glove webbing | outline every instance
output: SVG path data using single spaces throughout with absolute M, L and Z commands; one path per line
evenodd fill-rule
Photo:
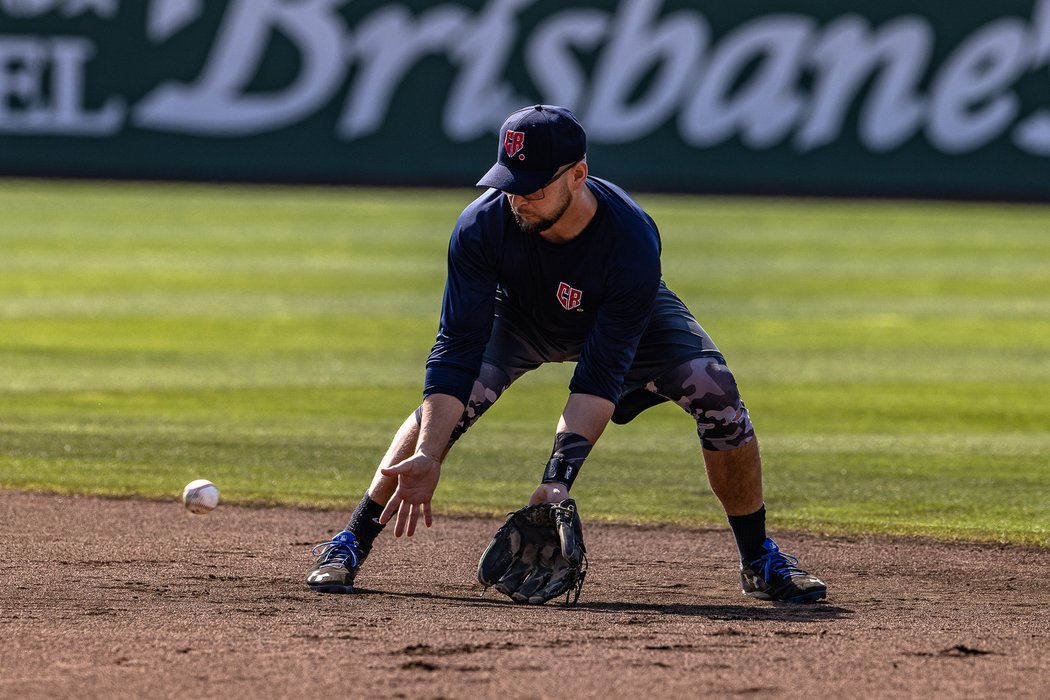
M 585 553 L 584 553 L 577 582 L 566 593 L 566 598 L 563 604 L 566 607 L 571 607 L 576 605 L 581 594 L 584 581 L 588 568 L 589 562 Z M 483 585 L 483 588 L 477 597 L 484 597 L 489 587 L 488 585 Z
M 575 585 L 566 592 L 566 599 L 564 605 L 567 607 L 575 606 L 581 593 L 589 562 L 585 552 L 580 567 L 579 576 Z M 572 595 L 571 603 L 569 599 Z

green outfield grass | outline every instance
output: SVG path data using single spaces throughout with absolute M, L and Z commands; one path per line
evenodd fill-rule
M 436 329 L 448 234 L 458 212 L 475 194 L 470 190 L 440 192 L 20 182 L 0 180 L 0 487 L 174 500 L 191 478 L 211 478 L 228 502 L 353 507 L 393 432 L 420 398 L 423 365 Z M 711 333 L 734 367 L 762 440 L 771 526 L 837 533 L 899 533 L 1050 546 L 1050 206 L 731 199 L 638 195 L 662 227 L 665 277 Z M 721 525 L 724 518 L 706 483 L 692 422 L 686 414 L 666 404 L 606 433 L 574 489 L 586 518 Z M 435 502 L 436 513 L 506 513 L 528 498 L 546 459 L 571 366 L 545 367 L 517 383 L 450 455 Z

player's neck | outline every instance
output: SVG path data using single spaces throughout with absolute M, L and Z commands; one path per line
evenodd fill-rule
M 541 237 L 552 243 L 567 243 L 582 233 L 593 218 L 597 209 L 597 202 L 596 198 L 588 186 L 584 184 L 574 198 L 569 207 L 555 225 L 539 233 Z

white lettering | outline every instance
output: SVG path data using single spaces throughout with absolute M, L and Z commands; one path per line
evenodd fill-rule
M 1033 61 L 1034 67 L 1045 66 L 1050 59 L 1050 0 L 1039 0 L 1033 11 L 1032 27 L 1033 55 Z
M 814 46 L 810 59 L 815 69 L 812 99 L 794 142 L 797 149 L 804 152 L 830 143 L 838 138 L 849 109 L 863 85 L 869 80 L 878 66 L 885 66 L 875 80 L 861 117 L 861 137 L 867 147 L 877 151 L 895 147 L 915 133 L 923 115 L 923 100 L 915 93 L 929 54 L 928 29 L 923 19 L 903 18 L 889 22 L 873 36 L 869 24 L 861 17 L 852 15 L 841 18 L 827 27 Z
M 144 98 L 135 110 L 134 122 L 141 127 L 213 135 L 246 135 L 277 129 L 294 123 L 314 112 L 328 99 L 345 74 L 347 64 L 341 59 L 345 25 L 333 10 L 347 0 L 235 0 L 228 10 L 202 77 L 192 85 L 170 82 L 162 84 Z M 256 74 L 269 38 L 273 31 L 279 31 L 294 43 L 301 56 L 301 65 L 295 81 L 283 90 L 264 94 L 247 94 L 246 87 Z
M 147 93 L 131 115 L 134 126 L 168 132 L 232 137 L 264 133 L 294 125 L 316 114 L 347 90 L 334 132 L 346 141 L 381 132 L 402 85 L 418 86 L 414 69 L 428 57 L 447 61 L 451 76 L 442 104 L 441 127 L 451 141 L 470 141 L 494 132 L 509 111 L 534 101 L 569 105 L 587 124 L 592 143 L 635 143 L 671 123 L 684 144 L 703 149 L 737 139 L 750 149 L 768 149 L 786 142 L 804 154 L 839 141 L 845 129 L 855 129 L 858 144 L 870 153 L 888 152 L 921 137 L 937 152 L 964 155 L 1007 137 L 1024 153 L 1050 157 L 1050 103 L 1032 105 L 1030 73 L 1038 71 L 1045 83 L 1050 65 L 1050 0 L 1035 1 L 1031 21 L 1008 17 L 981 25 L 956 46 L 943 47 L 936 64 L 932 62 L 938 24 L 917 15 L 896 16 L 875 27 L 861 14 L 842 15 L 822 27 L 804 14 L 762 14 L 717 37 L 702 12 L 689 7 L 664 14 L 662 0 L 621 0 L 611 12 L 590 5 L 540 13 L 534 0 L 422 3 L 388 2 L 365 5 L 352 31 L 340 10 L 352 0 L 229 0 L 202 72 L 190 82 L 166 80 Z M 88 71 L 97 45 L 83 37 L 0 37 L 0 132 L 108 135 L 123 127 L 128 111 L 121 97 L 110 97 L 89 108 Z M 0 16 L 24 19 L 117 16 L 120 0 L 0 0 Z M 162 43 L 204 14 L 204 0 L 150 0 L 145 11 L 147 39 Z M 270 74 L 267 51 L 277 35 L 298 52 L 294 75 L 277 87 L 256 87 Z M 530 35 L 522 36 L 523 25 L 539 19 Z M 522 59 L 527 73 L 512 72 Z
M 417 22 L 413 23 L 408 11 L 401 7 L 388 7 L 378 10 L 358 26 L 350 57 L 358 59 L 361 63 L 337 127 L 337 134 L 348 141 L 381 130 L 395 90 L 411 68 L 424 55 L 444 48 L 456 37 L 470 17 L 460 8 L 439 7 L 429 11 Z
M 159 43 L 165 40 L 199 17 L 203 9 L 203 0 L 151 0 L 149 7 L 146 28 L 147 37 L 154 43 Z
M 596 10 L 579 9 L 567 11 L 543 21 L 534 31 L 525 46 L 526 65 L 529 73 L 546 102 L 566 106 L 574 109 L 583 104 L 586 96 L 588 78 L 573 50 L 587 52 L 595 50 L 606 33 L 610 19 L 608 13 Z
M 85 64 L 94 53 L 94 45 L 84 39 L 53 40 L 52 89 L 53 115 L 55 130 L 64 133 L 75 133 L 101 135 L 115 133 L 122 124 L 125 110 L 123 100 L 119 98 L 110 98 L 102 109 L 94 113 L 83 112 Z
M 650 132 L 670 117 L 688 84 L 697 77 L 701 52 L 708 42 L 710 30 L 697 13 L 679 12 L 665 17 L 657 26 L 653 25 L 661 0 L 638 0 L 623 3 L 612 30 L 612 38 L 603 49 L 596 68 L 594 92 L 583 121 L 589 125 L 589 134 L 596 140 L 615 143 L 633 140 L 634 134 Z M 645 93 L 631 101 L 642 79 L 655 70 L 655 74 Z
M 0 14 L 5 14 L 17 18 L 31 18 L 41 16 L 58 9 L 63 17 L 75 17 L 90 11 L 103 18 L 112 18 L 117 12 L 119 8 L 118 0 L 0 0 Z
M 931 109 L 928 122 L 927 135 L 933 145 L 947 153 L 963 153 L 981 147 L 1001 133 L 1018 116 L 1020 99 L 1014 93 L 1000 94 L 1027 69 L 1030 59 L 1026 44 L 1027 32 L 1023 23 L 1015 20 L 1000 20 L 984 27 L 961 44 L 942 67 L 931 86 Z
M 47 13 L 53 10 L 58 4 L 59 0 L 0 0 L 0 11 L 12 17 L 19 18 L 29 18 L 39 16 Z
M 1016 145 L 1025 151 L 1034 155 L 1045 156 L 1050 156 L 1050 110 L 1043 109 L 1035 112 L 1029 117 L 1018 125 L 1013 134 L 1013 140 Z
M 925 109 L 925 100 L 916 94 L 928 61 L 933 43 L 932 30 L 925 21 L 914 18 L 899 18 L 887 23 L 881 34 L 879 43 L 886 56 L 892 56 L 885 65 L 884 71 L 874 86 L 871 96 L 860 113 L 858 128 L 860 139 L 869 149 L 878 152 L 889 151 L 911 138 L 921 125 Z
M 48 41 L 28 38 L 6 38 L 0 44 L 0 109 L 5 116 L 15 109 L 29 113 L 43 111 L 43 75 L 49 60 Z
M 735 30 L 718 45 L 704 73 L 698 90 L 681 115 L 678 125 L 684 140 L 691 145 L 701 147 L 713 145 L 739 134 L 744 143 L 753 148 L 768 148 L 782 140 L 795 124 L 804 106 L 803 100 L 797 89 L 801 58 L 814 30 L 812 19 L 794 15 L 770 15 L 758 19 Z M 753 72 L 747 76 L 747 69 L 758 62 Z
M 515 94 L 513 87 L 504 77 L 507 59 L 513 49 L 519 29 L 515 14 L 521 9 L 532 4 L 536 0 L 494 0 L 485 10 L 476 24 L 451 47 L 450 56 L 460 69 L 451 86 L 443 118 L 444 131 L 453 139 L 464 141 L 479 137 L 489 132 L 494 124 L 498 128 L 508 113 L 529 102 Z
M 67 0 L 63 3 L 62 14 L 67 17 L 73 17 L 90 11 L 94 12 L 97 16 L 104 18 L 112 18 L 116 13 L 118 9 L 118 0 Z
M 94 54 L 94 45 L 85 38 L 0 38 L 0 132 L 94 136 L 111 135 L 119 130 L 124 118 L 125 106 L 121 98 L 111 97 L 98 111 L 85 110 L 84 77 L 88 61 Z
M 1050 110 L 1040 109 L 1024 120 L 1014 130 L 1012 136 L 1013 142 L 1021 149 L 1032 154 L 1042 156 L 1050 156 Z M 1050 59 L 1050 0 L 1042 0 L 1035 9 L 1033 37 L 1033 68 L 1046 67 Z

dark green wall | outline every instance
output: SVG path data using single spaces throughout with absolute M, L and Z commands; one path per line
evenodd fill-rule
M 496 156 L 496 133 L 505 114 L 520 106 L 541 101 L 570 106 L 589 129 L 591 172 L 646 190 L 894 195 L 1046 199 L 1050 193 L 1050 0 L 967 3 L 926 0 L 747 2 L 480 0 L 366 2 L 339 0 L 0 0 L 0 174 L 470 186 Z

